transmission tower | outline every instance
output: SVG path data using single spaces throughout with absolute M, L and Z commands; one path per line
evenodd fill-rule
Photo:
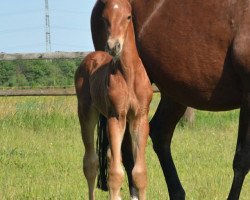
M 48 0 L 45 0 L 45 19 L 46 25 L 45 29 L 46 33 L 46 52 L 50 52 L 51 50 L 51 46 L 50 31 L 50 27 L 49 12 L 49 7 Z

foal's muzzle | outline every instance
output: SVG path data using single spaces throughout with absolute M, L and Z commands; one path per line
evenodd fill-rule
M 119 57 L 121 50 L 121 46 L 119 42 L 118 41 L 113 44 L 108 42 L 107 42 L 105 50 L 107 51 L 105 52 L 108 52 L 111 56 L 115 57 Z

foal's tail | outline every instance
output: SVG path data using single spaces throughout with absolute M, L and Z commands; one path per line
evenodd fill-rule
M 106 117 L 101 114 L 100 115 L 99 117 L 98 128 L 97 146 L 97 151 L 99 158 L 99 171 L 97 183 L 97 187 L 102 190 L 104 191 L 108 191 L 107 182 L 107 167 L 108 169 L 107 162 L 107 151 L 109 143 L 108 141 L 106 129 L 107 121 Z

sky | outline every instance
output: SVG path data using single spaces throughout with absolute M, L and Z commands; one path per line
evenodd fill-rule
M 1 5 L 0 10 L 0 52 L 11 53 L 45 52 L 46 52 L 45 17 L 45 0 L 0 0 Z M 93 50 L 93 47 L 90 29 L 90 18 L 91 12 L 96 0 L 48 0 L 49 2 L 50 27 L 51 41 L 51 51 L 89 51 Z

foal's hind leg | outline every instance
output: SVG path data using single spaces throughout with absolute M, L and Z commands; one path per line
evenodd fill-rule
M 97 175 L 98 169 L 98 157 L 95 151 L 94 144 L 94 130 L 97 123 L 99 114 L 93 106 L 89 105 L 88 104 L 88 108 L 87 108 L 80 105 L 78 107 L 79 121 L 80 121 L 82 137 L 85 149 L 85 152 L 83 160 L 83 168 L 84 174 L 87 180 L 89 193 L 89 200 L 95 200 L 94 196 L 95 180 Z
M 165 178 L 168 187 L 169 195 L 171 200 L 185 200 L 185 192 L 178 177 L 178 175 L 172 158 L 170 146 L 174 130 L 176 125 L 184 113 L 186 109 L 186 107 L 177 103 L 166 97 L 162 95 L 160 103 L 154 116 L 150 123 L 150 136 L 152 140 L 154 150 L 156 153 L 160 162 Z

